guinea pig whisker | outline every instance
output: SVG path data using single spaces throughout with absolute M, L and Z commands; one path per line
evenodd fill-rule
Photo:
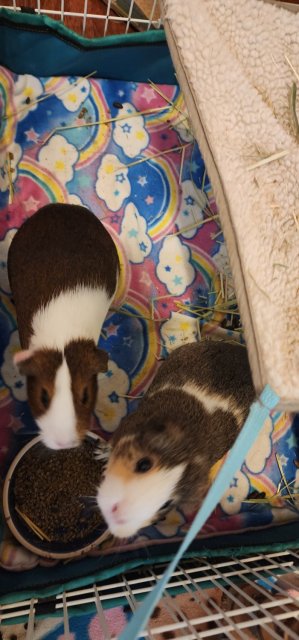
M 86 504 L 97 504 L 97 500 L 95 495 L 93 496 L 82 495 L 78 497 Z
M 24 428 L 20 430 L 19 434 L 24 436 L 31 435 L 37 436 L 38 435 L 38 431 L 37 430 L 33 430 L 29 431 L 25 428 Z

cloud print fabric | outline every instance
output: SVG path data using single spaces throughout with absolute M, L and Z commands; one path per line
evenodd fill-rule
M 137 406 L 139 397 L 146 391 L 159 366 L 159 360 L 179 345 L 219 330 L 231 337 L 231 331 L 223 328 L 224 314 L 210 313 L 202 323 L 188 309 L 189 305 L 213 306 L 220 290 L 219 271 L 229 275 L 229 264 L 223 236 L 217 219 L 200 225 L 205 218 L 217 213 L 212 191 L 200 152 L 185 122 L 180 124 L 185 109 L 182 96 L 177 86 L 158 87 L 180 112 L 169 108 L 166 100 L 147 84 L 71 77 L 35 78 L 29 75 L 18 76 L 0 67 L 0 111 L 12 116 L 1 120 L 0 155 L 0 421 L 0 463 L 3 475 L 13 454 L 22 442 L 22 435 L 35 429 L 26 401 L 25 380 L 13 369 L 12 358 L 19 345 L 15 313 L 7 276 L 7 254 L 10 243 L 17 228 L 40 207 L 50 202 L 70 202 L 88 207 L 102 220 L 116 242 L 122 269 L 116 300 L 104 324 L 100 341 L 109 354 L 108 372 L 99 379 L 99 392 L 93 427 L 108 440 L 125 415 Z M 279 506 L 249 504 L 244 501 L 252 491 L 273 495 L 281 478 L 276 458 L 278 454 L 288 481 L 296 480 L 296 427 L 290 416 L 277 414 L 265 424 L 263 432 L 202 532 L 204 536 L 269 525 L 299 517 L 294 509 L 284 503 Z M 147 529 L 129 544 L 135 547 L 182 537 L 194 514 L 181 509 L 170 513 L 164 521 Z M 14 194 L 10 204 L 6 161 L 10 151 Z M 115 117 L 122 118 L 110 125 L 78 126 Z M 52 96 L 36 105 L 33 101 L 46 91 Z M 163 155 L 164 151 L 184 146 L 184 152 L 177 150 Z M 147 115 L 133 115 L 150 109 L 157 110 Z

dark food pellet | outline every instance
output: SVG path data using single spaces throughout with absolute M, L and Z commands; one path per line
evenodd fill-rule
M 118 109 L 122 109 L 123 108 L 123 104 L 119 102 L 115 101 L 114 103 L 113 101 L 113 106 Z
M 14 487 L 15 503 L 19 510 L 26 515 L 50 538 L 51 542 L 61 542 L 65 543 L 83 539 L 95 529 L 103 525 L 103 520 L 95 501 L 96 492 L 101 480 L 103 464 L 95 458 L 95 444 L 87 440 L 80 447 L 68 450 L 52 451 L 39 444 L 31 448 L 17 466 L 15 473 L 15 483 Z

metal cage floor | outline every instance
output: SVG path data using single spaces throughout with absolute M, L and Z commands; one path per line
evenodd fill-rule
M 230 639 L 247 638 L 295 640 L 299 638 L 299 551 L 279 552 L 246 556 L 238 558 L 213 559 L 193 558 L 184 561 L 177 567 L 158 607 L 160 612 L 163 608 L 170 621 L 166 624 L 157 624 L 156 612 L 142 637 L 154 640 L 158 638 L 178 638 L 185 640 L 201 638 Z M 64 623 L 65 640 L 70 637 L 69 616 L 79 607 L 92 605 L 99 618 L 100 627 L 108 640 L 116 640 L 115 636 L 111 635 L 105 619 L 105 609 L 119 604 L 126 605 L 129 610 L 134 611 L 138 605 L 138 601 L 152 589 L 163 572 L 164 565 L 157 565 L 128 572 L 106 582 L 63 593 L 51 598 L 25 601 L 0 607 L 1 623 L 11 622 L 20 616 L 28 618 L 26 640 L 32 639 L 35 618 L 41 615 L 60 613 Z M 193 602 L 193 611 L 189 616 L 179 602 L 177 594 L 189 595 Z

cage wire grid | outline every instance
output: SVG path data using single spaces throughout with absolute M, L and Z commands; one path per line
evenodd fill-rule
M 128 33 L 131 27 L 140 28 L 144 31 L 149 30 L 154 28 L 159 29 L 162 23 L 160 17 L 158 0 L 142 0 L 141 4 L 136 0 L 105 0 L 94 3 L 94 0 L 77 0 L 74 2 L 67 2 L 67 0 L 37 0 L 24 0 L 24 4 L 15 0 L 6 0 L 6 2 L 0 4 L 0 8 L 12 9 L 15 12 L 29 9 L 40 15 L 46 15 L 64 22 L 70 18 L 79 20 L 80 27 L 75 31 L 79 31 L 82 35 L 86 35 L 87 20 L 104 22 L 102 35 L 106 37 L 109 33 L 109 24 L 112 22 L 123 26 L 121 33 Z M 134 10 L 138 9 L 142 11 L 145 3 L 147 17 L 134 16 Z M 116 15 L 120 6 L 126 15 Z M 76 10 L 68 8 L 76 6 Z M 88 11 L 91 4 L 92 10 Z
M 193 558 L 183 560 L 174 572 L 159 604 L 159 610 L 164 609 L 169 619 L 168 624 L 150 624 L 141 636 L 153 640 L 159 637 L 176 638 L 183 640 L 191 640 L 199 638 L 227 638 L 231 639 L 266 638 L 298 640 L 298 628 L 293 630 L 293 626 L 299 623 L 299 599 L 290 592 L 283 589 L 274 581 L 278 578 L 291 590 L 293 586 L 291 579 L 294 575 L 299 581 L 299 552 L 292 550 L 287 551 L 221 559 Z M 163 572 L 164 564 L 129 571 L 103 583 L 93 584 L 84 588 L 64 592 L 51 598 L 26 600 L 16 603 L 0 606 L 0 617 L 2 626 L 20 617 L 27 618 L 27 631 L 26 640 L 31 640 L 35 619 L 50 612 L 58 614 L 63 618 L 65 640 L 71 638 L 69 618 L 76 608 L 93 604 L 102 631 L 106 640 L 116 640 L 116 636 L 111 635 L 105 616 L 105 609 L 114 606 L 125 605 L 134 613 L 140 600 L 152 589 Z M 188 615 L 174 594 L 190 596 L 198 608 L 198 613 L 193 609 L 192 615 Z M 219 598 L 213 597 L 216 589 L 223 605 L 219 605 Z

